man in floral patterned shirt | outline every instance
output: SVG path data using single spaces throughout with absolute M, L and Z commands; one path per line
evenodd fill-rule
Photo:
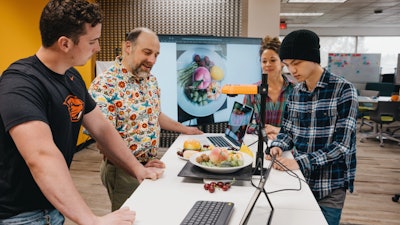
M 161 112 L 160 101 L 160 92 L 156 77 L 149 73 L 155 63 L 160 50 L 160 44 L 157 35 L 152 31 L 146 28 L 136 28 L 127 35 L 126 40 L 123 44 L 123 57 L 117 57 L 113 66 L 108 69 L 99 76 L 95 78 L 90 87 L 89 91 L 108 120 L 113 123 L 115 127 L 139 161 L 146 166 L 150 166 L 164 168 L 165 166 L 163 162 L 155 158 L 159 144 L 160 128 L 168 130 L 188 134 L 200 134 L 203 132 L 195 127 L 191 127 L 185 126 L 178 122 L 173 120 Z M 101 176 L 103 184 L 106 186 L 112 205 L 112 211 L 119 209 L 125 201 L 133 192 L 138 187 L 139 183 L 136 179 L 115 166 L 105 158 L 101 166 Z

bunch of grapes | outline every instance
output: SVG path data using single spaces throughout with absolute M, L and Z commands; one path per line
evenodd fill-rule
M 204 189 L 210 192 L 210 193 L 214 193 L 217 188 L 222 190 L 225 191 L 229 190 L 234 182 L 226 182 L 218 181 L 220 182 L 215 182 L 205 183 L 204 185 Z
M 202 59 L 200 55 L 196 54 L 195 56 L 194 54 L 193 60 L 197 65 L 199 67 L 206 67 L 209 71 L 213 65 L 214 67 L 214 62 L 210 60 L 211 59 L 207 56 L 204 56 Z

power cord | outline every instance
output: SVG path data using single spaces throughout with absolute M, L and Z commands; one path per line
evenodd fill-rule
M 289 175 L 298 179 L 299 183 L 299 188 L 293 188 L 279 189 L 274 191 L 268 192 L 266 193 L 269 194 L 285 191 L 300 191 L 302 188 L 302 181 L 306 183 L 307 183 L 304 179 L 300 178 L 297 174 L 288 168 L 278 160 L 274 160 L 274 162 L 285 169 L 284 171 Z M 272 166 L 272 161 L 271 164 Z
M 290 188 L 280 189 L 273 191 L 267 192 L 267 194 L 271 194 L 284 191 L 300 191 L 302 188 L 302 182 L 306 183 L 307 185 L 307 182 L 296 174 L 296 173 L 287 167 L 278 160 L 277 160 L 275 156 L 271 156 L 271 161 L 270 165 L 267 169 L 266 172 L 266 179 L 267 179 L 274 163 L 278 164 L 280 166 L 285 169 L 284 171 L 289 175 L 293 177 L 298 179 L 299 183 L 299 188 Z M 259 188 L 253 182 L 253 180 L 251 180 L 251 185 L 256 188 Z M 256 167 L 257 169 L 258 167 L 258 161 Z M 260 175 L 263 176 L 262 172 Z

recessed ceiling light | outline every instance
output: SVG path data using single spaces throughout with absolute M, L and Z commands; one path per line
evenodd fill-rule
M 280 16 L 289 16 L 287 17 L 292 16 L 321 16 L 325 13 L 280 13 Z
M 288 3 L 343 3 L 347 1 L 348 0 L 287 0 Z

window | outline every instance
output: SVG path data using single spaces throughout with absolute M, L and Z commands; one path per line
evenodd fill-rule
M 397 66 L 398 55 L 400 52 L 400 37 L 358 37 L 358 41 L 357 52 L 362 53 L 381 53 L 381 74 L 391 73 L 395 73 L 395 70 Z

